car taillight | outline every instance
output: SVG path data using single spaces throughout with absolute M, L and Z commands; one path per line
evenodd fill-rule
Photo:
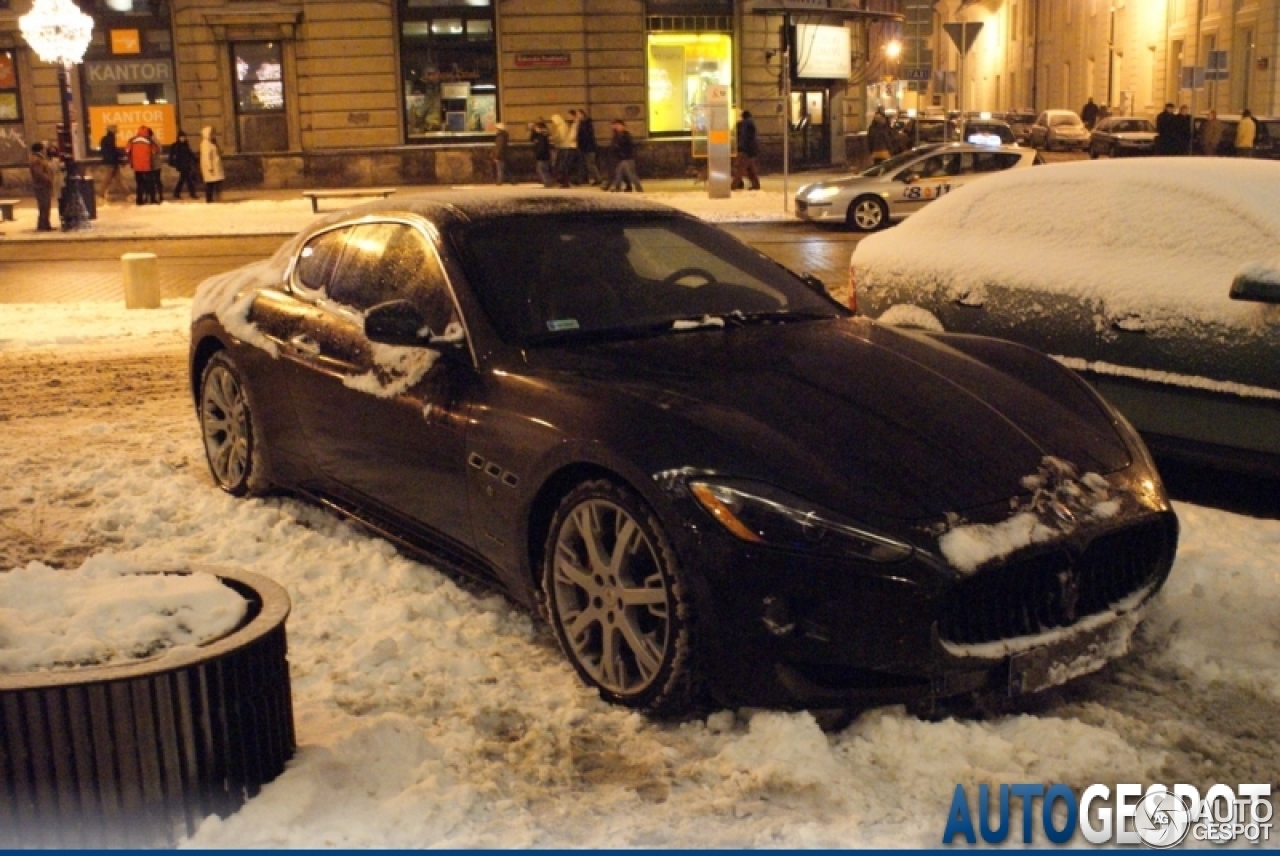
M 856 314 L 857 310 L 856 275 L 854 266 L 851 263 L 848 270 L 848 278 L 849 294 L 847 304 L 850 311 Z

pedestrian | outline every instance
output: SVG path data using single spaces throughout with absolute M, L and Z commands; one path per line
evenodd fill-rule
M 493 148 L 491 155 L 491 159 L 494 164 L 495 176 L 495 185 L 500 185 L 515 182 L 510 181 L 508 173 L 508 162 L 509 134 L 504 124 L 499 122 L 495 124 L 495 132 Z
M 186 132 L 179 131 L 175 142 L 169 147 L 168 164 L 178 172 L 178 180 L 173 191 L 174 200 L 180 200 L 184 186 L 188 189 L 189 198 L 193 200 L 197 198 L 196 179 L 199 162 L 195 153 L 191 148 Z
M 71 216 L 66 209 L 71 202 L 67 197 L 64 191 L 66 184 L 65 168 L 61 154 L 54 143 L 45 141 L 44 153 L 52 171 L 52 182 L 51 195 L 53 202 L 57 209 L 60 221 L 60 227 L 65 228 Z
M 548 129 L 544 120 L 540 119 L 529 125 L 530 137 L 534 153 L 537 175 L 544 188 L 549 188 L 553 186 L 552 167 L 552 148 Z
M 1187 156 L 1193 154 L 1193 131 L 1192 118 L 1187 105 L 1181 105 L 1172 123 L 1174 134 L 1174 143 L 1176 150 L 1172 153 L 1181 156 Z
M 596 139 L 592 120 L 584 109 L 580 109 L 576 111 L 571 111 L 571 115 L 576 115 L 577 121 L 576 139 L 580 165 L 580 180 L 584 180 L 594 186 L 600 186 L 602 182 L 601 175 L 598 164 L 598 144 Z
M 135 204 L 139 206 L 147 204 L 151 201 L 152 195 L 150 185 L 153 178 L 153 159 L 156 155 L 154 142 L 148 133 L 149 129 L 145 125 L 139 127 L 138 131 L 129 141 L 126 147 L 127 156 L 135 178 Z
M 1177 153 L 1175 138 L 1176 133 L 1173 126 L 1176 120 L 1175 107 L 1174 103 L 1166 103 L 1163 110 L 1156 118 L 1156 129 L 1157 135 L 1155 145 L 1155 154 L 1160 155 L 1171 155 Z
M 877 111 L 873 117 L 867 133 L 867 143 L 873 164 L 878 164 L 889 158 L 893 147 L 893 143 L 886 116 L 881 111 Z
M 112 190 L 118 190 L 121 196 L 127 197 L 128 191 L 122 174 L 123 156 L 117 138 L 117 126 L 109 124 L 99 143 L 99 149 L 103 164 L 108 168 L 108 173 L 103 186 L 103 201 L 109 203 L 111 199 Z
M 1099 118 L 1099 107 L 1095 102 L 1093 97 L 1089 97 L 1080 114 L 1083 122 L 1089 130 L 1093 130 Z
M 217 132 L 210 126 L 205 126 L 202 130 L 202 140 L 200 146 L 200 165 L 202 177 L 205 185 L 205 195 L 206 203 L 211 203 L 220 196 L 222 183 L 225 178 L 220 150 L 217 141 Z
M 1201 145 L 1203 154 L 1207 156 L 1216 156 L 1224 134 L 1224 126 L 1217 116 L 1216 110 L 1210 109 L 1206 120 L 1201 130 Z
M 732 189 L 743 189 L 748 180 L 751 190 L 760 190 L 757 160 L 759 151 L 757 130 L 751 112 L 744 109 L 737 127 L 737 146 L 736 173 L 731 186 Z
M 152 174 L 148 189 L 149 193 L 149 201 L 154 204 L 159 204 L 163 202 L 162 172 L 163 167 L 162 146 L 155 138 L 154 129 L 147 127 L 146 134 L 152 145 Z
M 625 188 L 625 192 L 643 192 L 636 168 L 634 141 L 623 120 L 615 119 L 612 123 L 611 151 L 616 163 L 614 177 L 605 189 L 609 191 L 620 192 Z
M 553 166 L 556 183 L 563 188 L 570 187 L 570 180 L 576 178 L 578 160 L 576 111 L 572 111 L 568 122 L 558 114 L 552 115 L 552 136 L 555 147 L 555 158 Z
M 37 231 L 46 232 L 53 231 L 50 219 L 53 195 L 54 179 L 54 168 L 46 156 L 44 143 L 37 142 L 32 144 L 30 149 L 29 168 L 38 211 Z
M 1240 121 L 1237 126 L 1234 141 L 1236 158 L 1253 158 L 1257 127 L 1256 122 L 1249 108 L 1245 108 L 1242 112 Z

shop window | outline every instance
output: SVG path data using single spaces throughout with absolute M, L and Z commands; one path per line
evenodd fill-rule
M 16 58 L 12 50 L 2 50 L 0 54 L 0 164 L 12 165 L 25 163 L 27 158 L 27 144 L 23 135 L 20 92 L 18 84 Z
M 687 32 L 653 32 L 654 23 L 651 19 L 647 42 L 649 124 L 649 134 L 696 133 L 705 129 L 707 88 L 712 85 L 728 86 L 732 102 L 732 35 L 727 33 Z
M 142 125 L 151 128 L 158 142 L 166 146 L 176 140 L 178 95 L 170 23 L 166 4 L 149 0 L 93 0 L 80 5 L 96 19 L 92 39 L 79 70 L 85 107 L 88 148 L 95 152 L 109 125 L 117 128 L 117 142 L 121 147 Z
M 231 49 L 239 149 L 243 151 L 260 152 L 284 151 L 288 149 L 288 122 L 286 112 L 283 66 L 283 44 L 278 41 L 233 42 Z
M 492 7 L 489 0 L 400 0 L 401 72 L 407 137 L 411 141 L 458 134 L 491 133 L 497 120 L 497 60 Z

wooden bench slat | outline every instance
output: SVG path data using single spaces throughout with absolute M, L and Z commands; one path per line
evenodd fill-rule
M 367 196 L 377 196 L 385 199 L 396 192 L 396 188 L 351 188 L 345 189 L 308 190 L 302 191 L 303 196 L 310 199 L 312 205 L 313 213 L 318 213 L 318 203 L 320 199 L 333 198 L 345 198 Z

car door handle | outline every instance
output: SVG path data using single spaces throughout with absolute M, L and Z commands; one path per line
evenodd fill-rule
M 318 342 L 308 334 L 296 334 L 289 339 L 289 346 L 300 354 L 311 357 L 318 356 L 321 352 L 321 348 Z

